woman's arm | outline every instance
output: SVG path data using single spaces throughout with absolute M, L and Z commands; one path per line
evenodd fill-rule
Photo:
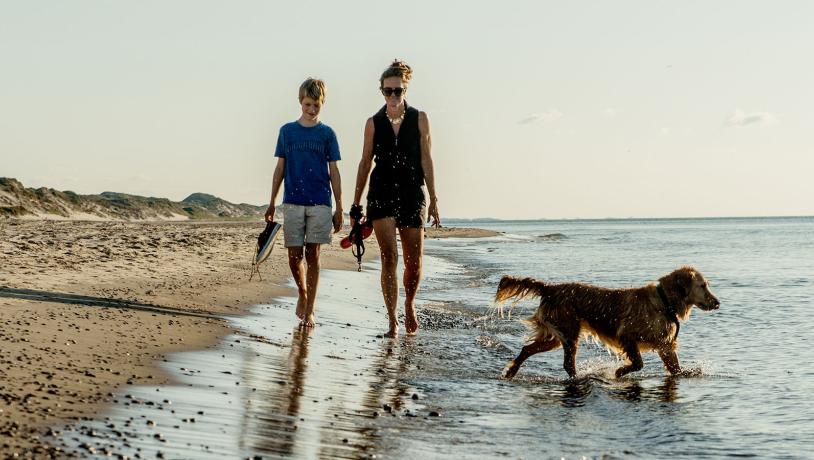
M 431 153 L 431 140 L 430 127 L 427 115 L 423 111 L 419 113 L 419 124 L 421 157 L 421 163 L 424 175 L 424 179 L 429 196 L 430 201 L 428 209 L 428 220 L 432 219 L 432 226 L 436 227 L 440 227 L 441 223 L 437 205 L 437 198 L 434 180 L 434 168 Z
M 363 192 L 367 184 L 368 177 L 372 166 L 373 148 L 374 126 L 373 119 L 369 118 L 366 123 L 364 133 L 364 138 L 362 156 L 359 163 L 356 181 L 356 185 L 353 202 L 354 205 L 358 205 L 361 200 Z M 352 219 L 351 224 L 354 224 Z

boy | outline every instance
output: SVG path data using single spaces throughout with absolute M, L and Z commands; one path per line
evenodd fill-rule
M 299 99 L 302 113 L 298 120 L 284 125 L 280 129 L 275 155 L 278 159 L 273 176 L 271 200 L 265 215 L 267 221 L 273 220 L 276 200 L 281 183 L 285 182 L 283 203 L 284 219 L 284 237 L 291 272 L 298 289 L 298 299 L 296 313 L 303 327 L 313 327 L 315 323 L 314 308 L 319 278 L 319 261 L 320 245 L 331 243 L 331 225 L 335 234 L 341 229 L 343 222 L 340 175 L 336 162 L 341 159 L 336 135 L 331 128 L 319 121 L 319 115 L 326 93 L 324 82 L 309 77 L 299 88 Z M 336 202 L 336 210 L 331 214 L 331 189 Z

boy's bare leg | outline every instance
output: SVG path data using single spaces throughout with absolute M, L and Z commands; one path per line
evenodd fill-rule
M 305 313 L 308 296 L 306 286 L 305 269 L 303 255 L 303 246 L 295 246 L 293 247 L 288 247 L 288 258 L 289 264 L 293 278 L 298 289 L 298 298 L 296 310 L 296 314 L 298 318 L 303 319 Z
M 374 230 L 380 249 L 380 253 L 382 266 L 381 279 L 381 285 L 383 297 L 388 314 L 389 324 L 389 329 L 385 336 L 392 338 L 398 336 L 398 318 L 396 312 L 398 293 L 397 270 L 398 256 L 395 221 L 391 216 L 387 218 L 377 219 L 373 221 Z
M 307 298 L 306 307 L 302 319 L 304 327 L 313 327 L 315 324 L 315 313 L 314 315 L 316 295 L 319 281 L 320 262 L 319 257 L 321 244 L 307 243 L 305 249 L 305 257 L 307 269 L 306 280 L 307 278 Z
M 400 227 L 399 231 L 401 238 L 405 266 L 403 277 L 403 284 L 405 291 L 405 327 L 408 334 L 413 334 L 419 329 L 419 324 L 414 306 L 414 302 L 418 289 L 422 273 L 422 261 L 424 229 L 420 228 Z

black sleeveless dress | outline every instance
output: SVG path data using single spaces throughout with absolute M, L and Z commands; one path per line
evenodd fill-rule
M 423 227 L 424 221 L 425 195 L 422 187 L 424 183 L 424 174 L 421 162 L 420 134 L 418 121 L 419 111 L 405 103 L 405 117 L 401 124 L 398 135 L 395 135 L 391 124 L 386 115 L 386 105 L 373 116 L 374 127 L 373 150 L 374 168 L 371 175 L 367 198 L 368 202 L 367 218 L 371 220 L 387 217 L 394 217 L 398 227 L 406 226 L 418 228 Z

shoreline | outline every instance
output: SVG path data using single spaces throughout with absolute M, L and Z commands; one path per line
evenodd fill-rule
M 51 442 L 59 437 L 51 428 L 91 417 L 110 405 L 113 391 L 127 385 L 171 383 L 170 377 L 156 365 L 169 353 L 213 347 L 235 330 L 221 317 L 247 315 L 251 307 L 292 293 L 287 285 L 290 275 L 280 236 L 270 259 L 261 266 L 262 281 L 248 279 L 256 235 L 264 228 L 262 222 L 148 222 L 0 221 L 0 252 L 5 262 L 0 269 L 0 322 L 4 327 L 0 337 L 3 346 L 0 355 L 0 412 L 5 420 L 0 426 L 3 441 L 0 448 L 2 455 L 31 455 L 54 454 Z M 337 245 L 348 229 L 342 229 L 322 251 L 321 264 L 324 269 L 356 270 L 356 259 Z M 496 232 L 446 228 L 428 229 L 426 238 L 487 236 Z M 373 237 L 368 240 L 365 261 L 378 260 L 378 248 Z

